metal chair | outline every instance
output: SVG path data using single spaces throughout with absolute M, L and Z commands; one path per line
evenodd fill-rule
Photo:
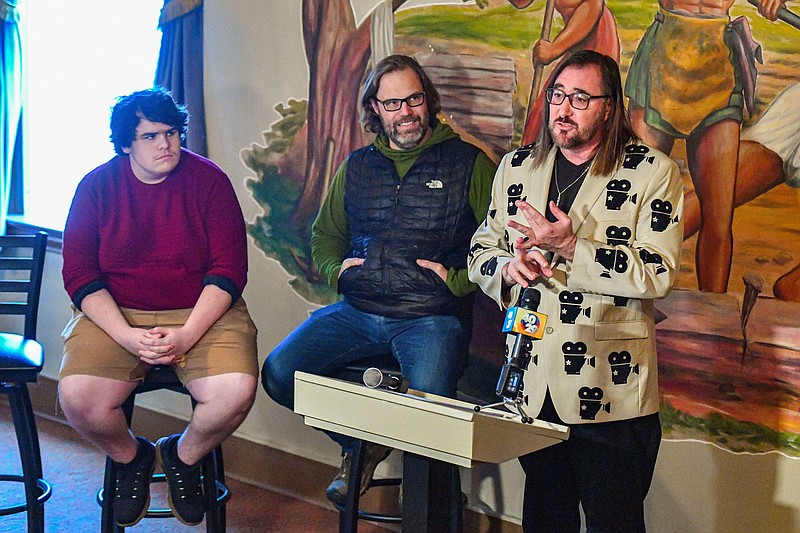
M 206 515 L 206 532 L 211 533 L 224 533 L 226 529 L 226 503 L 230 499 L 231 493 L 225 483 L 224 465 L 221 445 L 202 458 L 201 467 Z M 170 366 L 159 365 L 150 370 L 143 382 L 137 386 L 122 407 L 130 427 L 136 395 L 158 390 L 170 390 L 191 396 Z M 124 527 L 117 525 L 112 506 L 116 468 L 112 460 L 107 457 L 106 462 L 103 488 L 97 493 L 97 501 L 102 506 L 101 533 L 118 533 L 126 531 Z M 144 518 L 171 518 L 175 516 L 170 508 L 149 508 Z M 163 473 L 154 473 L 151 482 L 167 482 Z M 196 403 L 192 397 L 192 408 Z
M 16 482 L 24 484 L 25 502 L 5 504 L 0 507 L 0 517 L 27 511 L 27 528 L 30 533 L 44 531 L 44 504 L 50 497 L 52 493 L 50 484 L 43 479 L 41 456 L 34 414 L 26 384 L 36 382 L 43 365 L 44 355 L 42 346 L 35 340 L 40 292 L 47 241 L 47 233 L 41 232 L 33 235 L 0 236 L 0 315 L 17 315 L 24 318 L 23 335 L 4 332 L 0 333 L 0 392 L 8 396 L 18 443 L 22 475 L 0 474 L 0 482 Z

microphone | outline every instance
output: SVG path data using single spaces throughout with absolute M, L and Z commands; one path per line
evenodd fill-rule
M 522 377 L 530 362 L 533 345 L 533 340 L 542 338 L 547 319 L 547 315 L 536 312 L 541 301 L 541 294 L 538 289 L 528 287 L 523 291 L 519 305 L 511 308 L 507 311 L 502 331 L 517 334 L 511 352 L 507 356 L 506 362 L 502 368 L 496 388 L 496 395 L 502 398 L 515 400 L 522 394 Z
M 379 369 L 375 367 L 370 367 L 363 372 L 363 383 L 370 388 L 383 388 L 402 393 L 407 393 L 409 386 L 409 380 L 400 374 L 384 373 Z
M 521 296 L 519 305 L 512 307 L 507 310 L 503 325 L 502 331 L 508 333 L 516 333 L 536 339 L 542 339 L 544 332 L 544 326 L 546 325 L 547 315 L 536 312 L 540 303 L 541 295 L 538 289 L 528 287 L 523 292 Z

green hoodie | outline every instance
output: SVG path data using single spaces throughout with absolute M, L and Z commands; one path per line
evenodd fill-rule
M 338 278 L 342 263 L 350 247 L 349 225 L 344 207 L 344 200 L 346 165 L 346 160 L 337 170 L 325 200 L 312 227 L 312 257 L 321 275 L 338 292 Z M 382 154 L 392 160 L 401 179 L 405 176 L 421 153 L 431 146 L 458 136 L 448 124 L 437 123 L 429 139 L 419 146 L 410 150 L 395 150 L 390 147 L 388 139 L 383 133 L 375 137 L 374 144 Z M 497 165 L 484 153 L 480 152 L 475 162 L 469 188 L 469 202 L 478 223 L 482 223 L 486 215 L 491 198 L 491 187 Z M 463 296 L 475 290 L 477 286 L 468 280 L 467 269 L 450 268 L 447 276 L 446 283 L 455 296 Z

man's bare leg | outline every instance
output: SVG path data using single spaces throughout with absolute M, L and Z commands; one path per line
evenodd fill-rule
M 740 144 L 736 180 L 734 207 L 738 207 L 750 201 L 765 193 L 785 181 L 783 162 L 778 155 L 761 144 L 753 141 L 741 141 Z M 688 239 L 699 230 L 701 220 L 699 200 L 693 190 L 685 194 L 684 209 L 684 239 Z
M 237 429 L 247 415 L 254 401 L 257 383 L 255 377 L 240 373 L 229 373 L 192 380 L 186 386 L 197 402 L 189 424 L 178 442 L 178 457 L 188 465 L 196 464 L 206 455 Z
M 137 453 L 137 442 L 129 428 L 121 407 L 138 383 L 93 376 L 76 374 L 63 377 L 59 384 L 59 396 L 60 404 L 71 426 L 88 440 L 98 447 L 113 460 L 119 463 L 129 463 Z
M 645 143 L 659 150 L 668 155 L 671 153 L 675 138 L 647 124 L 644 119 L 644 109 L 640 107 L 631 101 L 629 101 L 629 114 L 634 131 L 639 138 Z
M 692 134 L 687 141 L 687 157 L 690 172 L 700 206 L 701 219 L 696 252 L 696 271 L 699 290 L 722 293 L 726 292 L 730 273 L 733 244 L 733 233 L 732 229 L 734 197 L 739 150 L 739 123 L 733 120 L 724 120 L 710 126 L 701 132 Z

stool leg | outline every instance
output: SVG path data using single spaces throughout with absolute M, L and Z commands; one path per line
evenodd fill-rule
M 215 480 L 225 485 L 226 481 L 225 478 L 223 454 L 221 444 L 212 452 L 214 456 Z M 224 533 L 226 530 L 226 511 L 227 497 L 226 500 L 217 506 L 218 511 L 217 524 L 217 531 L 220 533 Z
M 364 440 L 358 440 L 354 442 L 351 454 L 350 477 L 344 508 L 340 510 L 339 519 L 339 533 L 357 533 L 358 520 L 359 516 L 360 490 L 360 481 L 364 465 L 363 463 L 364 455 Z
M 116 533 L 117 529 L 116 523 L 113 514 L 113 503 L 115 488 L 116 467 L 110 458 L 106 456 L 106 461 L 103 488 L 103 497 L 101 511 L 101 533 Z
M 403 456 L 403 509 L 402 532 L 445 532 L 460 531 L 455 515 L 457 506 L 461 505 L 461 492 L 454 487 L 455 475 L 453 471 L 456 467 L 445 462 L 411 453 L 406 451 Z
M 37 501 L 41 492 L 37 481 L 43 477 L 39 444 L 34 415 L 26 383 L 14 384 L 9 390 L 9 398 L 18 444 L 26 494 L 28 533 L 42 533 L 44 529 L 44 507 Z
M 451 470 L 450 500 L 451 504 L 450 533 L 461 533 L 463 530 L 463 517 L 465 498 L 461 490 L 460 475 L 459 467 L 455 465 L 447 465 Z
M 124 533 L 125 528 L 117 524 L 113 512 L 113 502 L 115 491 L 116 467 L 110 457 L 106 457 L 106 463 L 103 487 L 103 497 L 101 519 L 101 533 Z M 127 421 L 128 426 L 130 427 L 136 394 L 132 393 L 122 404 L 122 409 Z
M 206 531 L 209 533 L 224 533 L 226 528 L 225 502 L 217 502 L 217 481 L 224 483 L 224 471 L 221 461 L 222 458 L 221 447 L 218 446 L 202 459 L 203 485 L 206 510 Z

